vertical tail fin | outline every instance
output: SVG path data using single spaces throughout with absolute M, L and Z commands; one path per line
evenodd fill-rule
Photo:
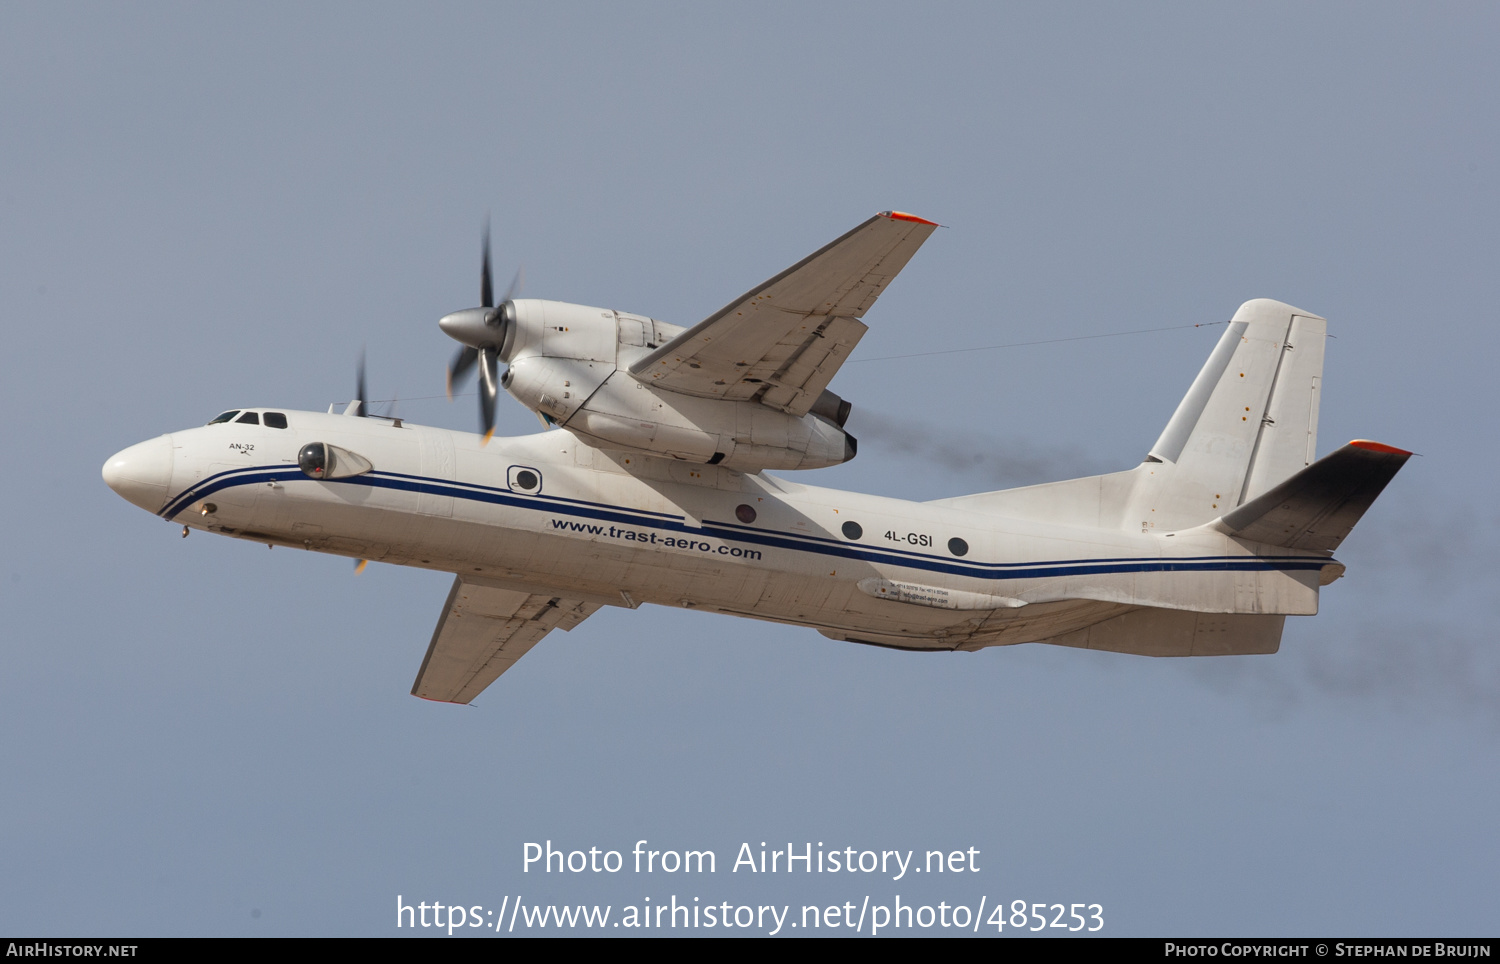
M 1100 527 L 1163 532 L 1203 525 L 1268 491 L 1314 462 L 1326 327 L 1325 319 L 1279 302 L 1259 298 L 1241 306 L 1144 462 L 1133 469 L 1104 475 L 942 500 L 935 503 L 974 511 Z
M 1315 457 L 1318 404 L 1326 334 L 1325 319 L 1276 301 L 1261 298 L 1242 305 L 1151 451 L 1137 478 L 1123 520 L 1131 529 L 1138 519 L 1143 529 L 1173 530 L 1200 525 L 1261 494 L 1311 463 Z

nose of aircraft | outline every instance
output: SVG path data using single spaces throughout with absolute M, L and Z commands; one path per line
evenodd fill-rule
M 173 448 L 170 435 L 163 436 L 128 447 L 111 457 L 103 466 L 102 476 L 108 486 L 129 502 L 154 513 L 164 505 L 170 485 L 173 460 Z

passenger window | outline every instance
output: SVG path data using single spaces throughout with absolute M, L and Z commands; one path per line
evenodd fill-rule
M 235 416 L 239 414 L 239 410 L 233 410 L 222 413 L 207 424 L 215 424 L 228 422 L 232 420 Z
M 241 417 L 236 420 L 237 423 L 259 425 L 260 421 L 258 413 L 254 412 L 245 412 Z
M 280 429 L 286 429 L 288 425 L 285 413 L 273 412 L 264 413 L 263 423 L 265 426 Z
M 523 466 L 511 466 L 508 470 L 508 483 L 511 490 L 534 494 L 540 493 L 542 482 L 539 471 Z

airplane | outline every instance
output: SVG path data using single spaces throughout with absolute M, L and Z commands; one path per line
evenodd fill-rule
M 493 295 L 487 229 L 481 267 L 481 305 L 441 317 L 439 328 L 462 344 L 449 369 L 449 386 L 478 369 L 481 421 L 478 435 L 422 426 L 366 412 L 362 364 L 357 397 L 339 414 L 256 407 L 227 410 L 207 424 L 129 446 L 106 461 L 102 478 L 118 495 L 170 522 L 235 538 L 455 574 L 411 692 L 426 699 L 467 705 L 553 629 L 572 630 L 602 607 L 673 606 L 809 627 L 832 639 L 914 651 L 965 651 L 1030 642 L 1151 656 L 1253 655 L 1277 652 L 1287 616 L 1316 614 L 1320 589 L 1345 573 L 1333 552 L 1412 453 L 1362 439 L 1315 458 L 1327 320 L 1281 302 L 1259 298 L 1241 305 L 1154 445 L 1136 467 L 1103 475 L 920 503 L 813 486 L 769 473 L 834 465 L 856 457 L 857 441 L 843 429 L 852 406 L 826 387 L 867 329 L 862 319 L 938 224 L 889 210 L 870 219 L 688 329 L 613 309 Z M 500 387 L 542 418 L 550 430 L 523 437 L 491 438 Z

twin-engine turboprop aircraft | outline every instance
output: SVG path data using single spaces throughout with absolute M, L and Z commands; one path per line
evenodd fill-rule
M 210 423 L 128 447 L 104 464 L 104 480 L 124 498 L 174 523 L 244 539 L 451 572 L 456 577 L 411 692 L 427 699 L 467 704 L 553 628 L 572 629 L 602 606 L 674 605 L 807 626 L 835 639 L 920 651 L 951 651 L 1034 641 L 1158 657 L 1275 653 L 1286 616 L 1316 614 L 1319 589 L 1343 574 L 1332 553 L 1411 453 L 1361 440 L 1314 460 L 1326 320 L 1277 301 L 1255 300 L 1242 305 L 1144 462 L 1130 470 L 1101 476 L 919 503 L 803 485 L 764 471 L 828 466 L 854 458 L 857 443 L 843 428 L 851 407 L 826 387 L 867 328 L 861 319 L 937 225 L 910 215 L 885 211 L 687 330 L 638 315 L 559 302 L 492 297 L 487 239 L 479 307 L 446 315 L 439 326 L 464 346 L 450 367 L 450 381 L 479 369 L 482 434 L 472 435 L 365 416 L 362 398 L 339 414 L 256 408 L 228 410 Z M 501 387 L 560 431 L 491 441 L 495 400 Z

